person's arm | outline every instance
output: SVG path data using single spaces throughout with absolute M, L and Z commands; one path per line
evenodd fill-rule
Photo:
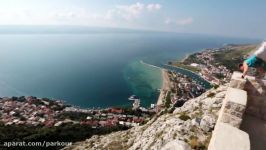
M 249 68 L 246 62 L 244 62 L 243 65 L 243 73 L 242 78 L 243 78 L 247 75 L 248 69 Z

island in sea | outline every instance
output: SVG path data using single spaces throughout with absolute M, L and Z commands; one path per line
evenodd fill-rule
M 133 108 L 125 108 L 113 107 L 102 109 L 83 109 L 71 106 L 66 104 L 62 101 L 58 100 L 52 100 L 47 98 L 27 97 L 2 97 L 0 103 L 0 130 L 1 134 L 0 139 L 2 148 L 4 147 L 3 143 L 8 141 L 23 142 L 36 141 L 40 142 L 44 141 L 57 142 L 73 142 L 85 140 L 93 135 L 101 135 L 116 131 L 126 130 L 132 127 L 140 126 L 153 119 L 165 113 L 171 113 L 176 107 L 180 107 L 186 102 L 199 96 L 206 91 L 205 87 L 189 76 L 170 69 L 162 68 L 163 82 L 157 104 L 150 108 L 145 108 L 135 104 Z M 172 61 L 167 64 L 172 67 L 176 67 L 188 70 L 200 76 L 213 85 L 213 88 L 218 88 L 219 85 L 227 82 L 231 75 L 232 70 L 235 70 L 238 63 L 242 61 L 257 45 L 227 45 L 221 48 L 207 49 L 190 55 L 181 62 L 176 61 Z M 60 144 L 50 148 L 59 149 L 68 145 Z M 212 97 L 211 92 L 208 96 Z

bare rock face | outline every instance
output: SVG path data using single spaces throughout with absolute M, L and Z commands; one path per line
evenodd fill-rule
M 72 146 L 64 148 L 64 150 L 99 150 L 103 149 L 116 150 L 118 149 L 123 150 L 156 150 L 160 149 L 167 150 L 186 150 L 203 148 L 207 149 L 209 141 L 211 136 L 211 132 L 214 128 L 218 116 L 218 112 L 222 105 L 222 100 L 224 99 L 227 88 L 226 86 L 221 86 L 217 89 L 212 89 L 203 94 L 199 97 L 188 101 L 181 107 L 175 109 L 174 113 L 168 113 L 158 116 L 156 116 L 145 125 L 132 128 L 126 131 L 115 132 L 107 135 L 98 136 L 94 136 L 86 141 L 75 143 Z
M 208 132 L 212 130 L 214 128 L 216 121 L 215 117 L 210 115 L 206 115 L 202 117 L 200 124 L 200 128 L 206 132 Z
M 168 143 L 164 146 L 163 147 L 161 150 L 174 150 L 172 149 L 177 150 L 191 150 L 191 148 L 186 142 L 177 140 L 173 140 L 175 141 L 172 141 Z

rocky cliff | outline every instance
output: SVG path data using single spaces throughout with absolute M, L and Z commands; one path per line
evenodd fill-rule
M 110 150 L 127 149 L 133 150 L 138 149 L 144 150 L 147 149 L 152 149 L 156 150 L 161 149 L 167 150 L 168 149 L 187 150 L 194 149 L 207 149 L 211 136 L 213 130 L 218 117 L 219 111 L 221 109 L 222 103 L 226 94 L 227 86 L 221 86 L 216 89 L 212 89 L 203 94 L 199 97 L 188 101 L 181 107 L 175 109 L 173 113 L 166 113 L 155 117 L 145 125 L 132 128 L 126 131 L 117 132 L 107 135 L 99 136 L 95 136 L 82 142 L 74 143 L 72 146 L 64 148 L 66 150 L 81 150 L 86 149 L 90 150 L 97 149 L 108 149 Z

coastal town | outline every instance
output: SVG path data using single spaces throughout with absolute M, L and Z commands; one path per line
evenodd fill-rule
M 54 126 L 60 126 L 66 124 L 77 124 L 89 126 L 93 128 L 121 126 L 130 127 L 138 126 L 150 120 L 154 115 L 162 110 L 162 109 L 172 107 L 179 107 L 183 105 L 183 103 L 192 98 L 194 98 L 202 94 L 206 89 L 194 81 L 189 77 L 173 71 L 162 69 L 163 77 L 163 84 L 157 104 L 151 104 L 151 108 L 145 108 L 141 106 L 140 100 L 137 96 L 133 96 L 128 100 L 133 100 L 133 104 L 132 108 L 118 108 L 112 107 L 104 109 L 84 109 L 64 104 L 64 102 L 60 100 L 51 100 L 47 98 L 39 98 L 31 96 L 27 97 L 10 97 L 12 98 L 5 97 L 0 99 L 0 122 L 6 125 L 18 125 L 41 126 L 51 127 Z
M 212 49 L 207 49 L 201 52 L 196 53 L 189 57 L 195 57 L 194 62 L 191 63 L 190 66 L 198 68 L 201 70 L 199 74 L 201 77 L 210 82 L 213 84 L 219 85 L 222 83 L 229 81 L 232 74 L 228 68 L 222 65 L 216 64 L 215 61 L 214 54 L 215 54 L 220 51 L 224 51 L 228 49 L 225 48 L 216 48 Z
M 170 100 L 173 104 L 177 102 L 175 101 L 186 101 L 193 98 L 197 97 L 203 93 L 204 91 L 205 93 L 205 88 L 204 88 L 189 77 L 185 75 L 171 71 L 168 71 L 168 74 L 171 82 L 170 86 L 171 90 L 171 97 L 174 97 Z
M 83 109 L 65 105 L 62 101 L 58 100 L 51 100 L 46 98 L 42 99 L 30 96 L 31 97 L 22 97 L 2 98 L 0 101 L 0 122 L 6 125 L 18 125 L 41 126 L 45 126 L 49 127 L 56 126 L 60 126 L 64 124 L 77 124 L 90 126 L 94 128 L 103 127 L 110 127 L 119 125 L 124 126 L 130 127 L 135 126 L 142 124 L 151 118 L 155 112 L 152 110 L 137 110 L 117 108 L 95 109 Z
M 173 71 L 165 70 L 163 68 L 163 84 L 159 98 L 157 103 L 157 107 L 164 106 L 162 107 L 169 108 L 180 107 L 187 101 L 192 98 L 194 98 L 199 96 L 204 92 L 207 90 L 189 77 L 185 75 Z
M 233 70 L 237 70 L 237 64 L 247 58 L 250 52 L 252 52 L 256 47 L 256 45 L 248 44 L 244 45 L 228 44 L 220 48 L 214 48 L 204 49 L 203 51 L 194 53 L 189 55 L 179 62 L 172 61 L 168 62 L 168 65 L 182 69 L 187 70 L 193 73 L 198 75 L 210 83 L 215 87 L 223 84 L 229 82 Z M 162 87 L 160 96 L 157 104 L 158 106 L 163 104 L 166 107 L 179 107 L 183 105 L 186 101 L 192 98 L 199 96 L 207 90 L 191 78 L 187 76 L 174 71 L 162 69 L 163 71 L 163 81 L 164 83 Z
M 176 62 L 172 61 L 168 62 L 168 65 L 182 69 L 187 70 L 193 73 L 198 75 L 207 81 L 215 87 L 223 84 L 229 82 L 232 74 L 232 70 L 236 70 L 236 67 L 238 63 L 243 61 L 243 59 L 248 57 L 248 53 L 252 51 L 256 46 L 254 45 L 242 45 L 228 44 L 220 48 L 214 48 L 204 49 L 203 51 L 194 53 L 189 55 L 180 62 Z M 179 107 L 183 105 L 183 103 L 192 98 L 198 97 L 207 90 L 188 76 L 179 73 L 175 71 L 172 71 L 163 69 L 163 84 L 159 98 L 157 104 L 158 106 L 162 105 L 166 107 Z M 244 56 L 239 57 L 240 54 Z
M 70 141 L 80 141 L 95 135 L 100 135 L 116 131 L 126 130 L 132 127 L 141 126 L 145 124 L 154 118 L 162 115 L 174 111 L 176 107 L 182 107 L 186 102 L 203 94 L 208 88 L 200 81 L 189 74 L 186 75 L 178 72 L 179 69 L 163 68 L 142 62 L 142 64 L 160 69 L 162 73 L 162 83 L 161 88 L 155 90 L 160 92 L 157 101 L 148 108 L 142 107 L 142 101 L 146 101 L 137 95 L 133 95 L 128 98 L 133 104 L 125 108 L 121 107 L 98 108 L 96 109 L 82 108 L 68 104 L 61 100 L 45 98 L 39 98 L 31 96 L 27 97 L 4 97 L 0 98 L 0 128 L 1 132 L 11 129 L 17 129 L 10 133 L 9 132 L 3 133 L 9 137 L 2 140 L 8 140 L 13 139 L 13 135 L 19 134 L 22 140 L 30 140 L 34 141 L 45 140 L 51 140 L 51 136 L 60 139 Z M 200 76 L 212 84 L 214 88 L 225 82 L 230 78 L 232 70 L 235 70 L 234 65 L 237 62 L 241 62 L 242 58 L 237 57 L 243 52 L 247 53 L 255 46 L 249 46 L 245 50 L 242 46 L 240 51 L 235 51 L 235 47 L 228 47 L 209 49 L 189 55 L 183 60 L 182 64 L 190 67 L 196 68 L 197 72 L 188 68 L 180 68 L 184 70 L 188 70 L 192 73 Z M 171 67 L 181 67 L 172 63 Z M 66 138 L 70 135 L 70 139 Z M 242 55 L 245 57 L 248 55 Z
M 194 53 L 190 55 L 188 55 L 185 59 L 180 62 L 171 62 L 174 64 L 172 65 L 181 64 L 184 66 L 188 66 L 186 67 L 191 69 L 189 70 L 196 73 L 206 80 L 213 84 L 214 85 L 220 85 L 229 82 L 233 70 L 238 70 L 238 64 L 242 62 L 247 58 L 249 57 L 250 53 L 255 50 L 257 45 L 255 44 L 244 44 L 240 45 L 236 44 L 227 44 L 222 47 L 218 48 L 212 48 L 204 49 L 203 51 Z M 193 71 L 197 69 L 197 72 Z
M 162 72 L 163 82 L 158 99 L 156 104 L 151 104 L 150 108 L 141 107 L 141 99 L 134 95 L 132 99 L 133 101 L 133 107 L 128 109 L 120 108 L 92 109 L 83 109 L 64 104 L 64 102 L 59 100 L 51 100 L 47 98 L 38 98 L 30 96 L 28 97 L 10 97 L 12 98 L 5 97 L 0 99 L 0 122 L 6 125 L 13 125 L 11 124 L 20 125 L 45 126 L 49 127 L 54 126 L 59 126 L 65 124 L 74 124 L 87 125 L 95 128 L 120 125 L 130 127 L 141 125 L 151 119 L 154 114 L 159 112 L 164 109 L 177 107 L 181 107 L 188 100 L 199 96 L 207 90 L 204 87 L 195 81 L 190 77 L 177 72 L 161 68 Z M 203 51 L 192 54 L 185 58 L 182 63 L 201 70 L 197 74 L 214 85 L 218 85 L 228 81 L 231 75 L 231 71 L 223 65 L 218 63 L 215 57 L 216 53 L 229 51 L 231 47 L 229 46 L 220 48 L 206 49 Z M 176 66 L 173 62 L 171 66 Z
M 51 141 L 59 139 L 63 141 L 77 142 L 91 137 L 94 135 L 101 135 L 113 132 L 126 130 L 132 127 L 142 126 L 143 125 L 157 117 L 159 117 L 166 113 L 172 113 L 176 107 L 181 107 L 191 99 L 198 97 L 209 89 L 192 76 L 179 73 L 179 72 L 174 69 L 168 69 L 150 65 L 143 62 L 143 64 L 158 68 L 162 71 L 162 85 L 160 89 L 155 90 L 161 92 L 157 100 L 157 103 L 151 104 L 151 107 L 145 108 L 141 106 L 141 101 L 146 101 L 135 95 L 133 95 L 128 98 L 132 103 L 132 105 L 125 108 L 121 107 L 97 108 L 88 109 L 70 105 L 61 100 L 45 98 L 39 98 L 31 96 L 27 97 L 4 97 L 0 98 L 0 131 L 6 136 L 2 136 L 2 141 L 9 141 L 15 137 L 13 135 L 19 135 L 20 140 L 39 141 Z M 191 73 L 200 75 L 203 78 L 213 84 L 214 88 L 226 81 L 231 75 L 230 70 L 231 68 L 226 66 L 221 63 L 223 61 L 217 61 L 217 53 L 229 51 L 226 49 L 220 48 L 222 49 L 207 49 L 203 51 L 192 54 L 183 61 L 184 64 L 198 69 L 200 72 L 195 72 L 190 69 Z M 172 63 L 172 67 L 177 67 L 174 63 Z

